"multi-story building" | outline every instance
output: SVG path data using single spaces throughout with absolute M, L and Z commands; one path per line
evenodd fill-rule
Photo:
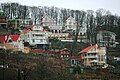
M 104 30 L 102 30 L 98 32 L 97 35 L 97 42 L 100 46 L 107 47 L 116 47 L 116 34 L 112 32 Z
M 49 26 L 49 36 L 48 34 L 49 38 L 57 38 L 62 41 L 62 40 L 66 40 L 68 38 L 69 34 L 70 33 L 63 33 L 62 30 L 62 26 L 60 25 L 51 25 L 53 26 Z
M 100 47 L 96 44 L 97 45 L 89 46 L 81 51 L 79 52 L 80 56 L 81 63 L 82 61 L 84 65 L 85 66 L 90 66 L 101 65 L 105 65 L 106 63 L 106 48 L 104 47 Z
M 56 25 L 56 21 L 46 14 L 44 14 L 42 18 L 42 23 L 41 21 L 42 26 L 47 26 Z
M 30 45 L 35 45 L 38 47 L 36 48 L 42 49 L 46 49 L 49 43 L 48 34 L 45 30 L 44 32 L 44 28 L 38 24 L 34 25 L 33 25 L 28 28 L 31 29 L 30 31 L 28 30 L 22 32 L 21 35 L 23 38 L 23 40 L 29 42 Z

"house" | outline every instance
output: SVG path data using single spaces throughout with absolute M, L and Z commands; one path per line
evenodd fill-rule
M 76 23 L 75 18 L 74 18 L 71 16 L 67 18 L 66 21 L 65 27 L 65 31 L 69 32 L 73 32 L 76 31 Z
M 21 39 L 20 35 L 9 35 L 7 39 L 7 43 L 12 44 L 14 45 L 14 49 L 17 49 L 21 51 L 21 49 L 22 51 L 24 47 L 23 42 Z
M 60 59 L 64 60 L 68 60 L 70 56 L 70 52 L 67 48 L 63 48 L 65 49 L 60 50 L 59 57 Z
M 97 42 L 100 46 L 105 47 L 116 47 L 116 34 L 113 32 L 104 30 L 100 30 L 99 32 L 98 30 L 97 37 Z
M 7 39 L 8 36 L 0 36 L 0 43 L 5 43 Z
M 29 42 L 29 44 L 35 46 L 39 49 L 44 49 L 45 51 L 48 47 L 49 41 L 48 36 L 48 32 L 44 30 L 44 29 L 40 24 L 37 24 L 33 25 L 29 26 L 31 27 L 27 27 L 30 29 L 23 31 L 21 31 L 21 37 L 24 37 L 22 39 L 27 42 Z
M 51 25 L 53 26 L 49 26 L 49 33 L 48 37 L 51 38 L 57 38 L 62 41 L 63 40 L 67 39 L 69 35 L 69 33 L 63 33 L 62 30 L 62 26 L 60 25 Z
M 106 47 L 101 47 L 96 44 L 96 45 L 89 46 L 81 51 L 79 53 L 80 57 L 80 61 L 85 65 L 83 66 L 90 66 L 101 65 L 105 65 L 106 63 Z
M 79 63 L 79 56 L 73 55 L 71 55 L 69 59 L 71 64 L 71 66 L 77 66 Z
M 41 21 L 42 26 L 47 26 L 56 25 L 56 21 L 49 16 L 50 15 L 44 14 L 42 18 L 42 23 Z

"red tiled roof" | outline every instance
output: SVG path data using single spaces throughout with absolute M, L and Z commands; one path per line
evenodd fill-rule
M 29 52 L 36 53 L 45 53 L 47 51 L 43 50 L 35 49 L 33 50 L 32 50 Z
M 54 51 L 50 51 L 50 52 L 47 53 L 49 54 L 56 54 L 58 53 Z
M 5 36 L 0 36 L 0 42 L 5 42 L 6 41 Z
M 91 46 L 88 46 L 88 47 L 84 49 L 80 52 L 78 53 L 84 53 L 93 48 L 95 45 Z
M 10 35 L 10 37 L 12 40 L 13 41 L 17 41 L 20 35 Z

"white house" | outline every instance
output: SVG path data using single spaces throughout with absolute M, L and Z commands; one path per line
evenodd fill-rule
M 56 21 L 46 14 L 44 14 L 42 18 L 42 23 L 41 21 L 42 26 L 47 26 L 56 25 Z
M 28 30 L 21 32 L 21 36 L 24 38 L 21 38 L 26 40 L 23 40 L 29 42 L 30 45 L 36 45 L 38 49 L 39 48 L 44 48 L 49 44 L 48 33 L 49 32 L 46 32 L 42 26 L 38 24 L 34 24 L 36 25 L 33 25 L 29 27 L 30 31 Z
M 65 31 L 76 31 L 76 23 L 75 18 L 74 18 L 71 16 L 67 18 L 65 26 Z

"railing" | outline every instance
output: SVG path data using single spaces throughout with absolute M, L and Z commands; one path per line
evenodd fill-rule
M 90 56 L 86 56 L 83 58 L 98 58 L 98 56 L 96 54 L 95 56 L 91 55 Z

